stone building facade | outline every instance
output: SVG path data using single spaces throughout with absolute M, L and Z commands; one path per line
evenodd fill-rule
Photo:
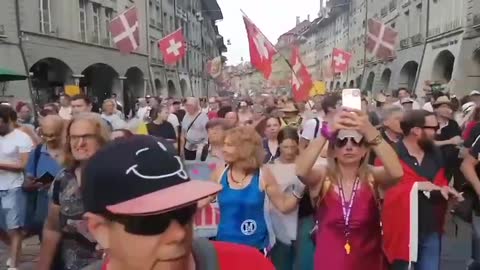
M 459 0 L 453 1 L 421 0 L 329 0 L 306 32 L 301 35 L 303 59 L 315 59 L 315 64 L 308 65 L 314 78 L 325 80 L 328 89 L 348 87 L 357 87 L 374 92 L 383 91 L 388 92 L 401 87 L 413 88 L 419 95 L 427 82 L 443 84 L 450 92 L 462 95 L 474 89 L 480 88 L 480 0 Z M 367 18 L 375 18 L 398 31 L 399 35 L 395 57 L 387 60 L 379 60 L 365 51 L 364 44 Z M 350 51 L 353 55 L 348 72 L 341 74 L 331 74 L 332 51 L 334 47 Z
M 205 65 L 206 61 L 218 55 L 226 49 L 215 25 L 216 21 L 223 18 L 216 0 L 188 0 L 162 0 L 5 0 L 0 2 L 0 67 L 4 67 L 29 76 L 29 81 L 2 83 L 0 96 L 24 99 L 29 98 L 43 102 L 53 99 L 62 90 L 64 85 L 77 84 L 86 92 L 100 101 L 114 93 L 127 104 L 132 104 L 137 97 L 151 94 L 167 96 L 200 96 L 205 94 L 202 84 L 210 81 L 205 73 L 194 73 L 187 70 L 186 58 L 178 66 L 166 67 L 157 46 L 157 41 L 182 25 L 188 44 L 189 58 L 193 49 L 203 57 L 193 57 L 189 66 L 197 67 Z M 140 33 L 140 47 L 133 53 L 124 56 L 116 49 L 108 29 L 109 21 L 119 13 L 133 6 L 137 7 Z M 181 24 L 184 13 L 191 17 L 202 17 L 206 35 L 200 35 L 193 24 Z M 199 42 L 197 47 L 192 46 L 198 35 L 208 40 L 203 44 Z M 190 81 L 193 76 L 198 76 L 192 80 L 198 83 L 192 87 Z

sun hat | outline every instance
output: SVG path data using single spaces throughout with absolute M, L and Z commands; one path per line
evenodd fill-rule
M 171 211 L 196 202 L 215 194 L 221 190 L 221 186 L 209 181 L 191 180 L 185 169 L 181 158 L 175 154 L 173 146 L 165 140 L 145 135 L 136 135 L 129 138 L 120 139 L 110 143 L 100 150 L 87 162 L 82 175 L 82 194 L 84 202 L 85 211 L 93 213 L 109 213 L 131 216 L 139 216 L 152 215 Z

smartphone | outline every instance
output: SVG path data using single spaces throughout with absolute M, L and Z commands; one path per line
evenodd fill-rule
M 345 107 L 353 109 L 361 110 L 362 109 L 361 98 L 361 93 L 360 89 L 344 89 L 342 92 L 342 106 Z
M 54 176 L 48 172 L 45 173 L 39 178 L 34 181 L 37 182 L 44 184 L 49 184 L 53 182 L 54 180 Z

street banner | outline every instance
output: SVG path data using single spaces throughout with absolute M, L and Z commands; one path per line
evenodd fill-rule
M 175 64 L 180 61 L 185 57 L 186 53 L 186 43 L 185 38 L 182 31 L 182 28 L 179 29 L 171 33 L 163 38 L 158 42 L 158 46 L 160 50 L 163 55 L 165 64 L 171 65 Z
M 262 73 L 267 81 L 272 73 L 272 65 L 273 59 L 277 51 L 274 46 L 259 29 L 250 19 L 245 16 L 242 17 L 244 21 L 247 33 L 249 44 L 251 63 L 254 67 Z
M 195 217 L 194 228 L 195 236 L 198 237 L 205 237 L 203 238 L 215 237 L 217 234 L 218 225 L 220 221 L 220 212 L 217 203 L 211 203 L 198 211 Z M 218 165 L 218 161 L 214 160 L 208 161 L 208 160 L 204 162 L 200 161 L 184 161 L 184 167 L 191 179 L 196 180 L 211 181 L 211 175 Z
M 121 13 L 117 16 L 111 20 L 109 27 L 114 42 L 119 50 L 123 53 L 130 53 L 136 50 L 140 46 L 139 29 L 139 25 L 137 8 L 134 6 Z
M 217 79 L 222 73 L 222 58 L 223 57 L 219 56 L 212 59 L 207 62 L 207 69 L 208 73 L 213 79 Z

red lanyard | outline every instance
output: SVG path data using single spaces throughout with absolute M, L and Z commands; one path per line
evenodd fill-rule
M 351 251 L 351 247 L 349 239 L 350 233 L 350 223 L 351 213 L 353 205 L 354 199 L 356 195 L 359 185 L 360 181 L 358 177 L 357 177 L 353 185 L 351 194 L 350 199 L 348 202 L 346 201 L 343 186 L 342 181 L 340 181 L 338 186 L 341 200 L 343 216 L 345 228 L 344 232 L 346 240 L 346 244 L 344 246 L 347 256 Z

